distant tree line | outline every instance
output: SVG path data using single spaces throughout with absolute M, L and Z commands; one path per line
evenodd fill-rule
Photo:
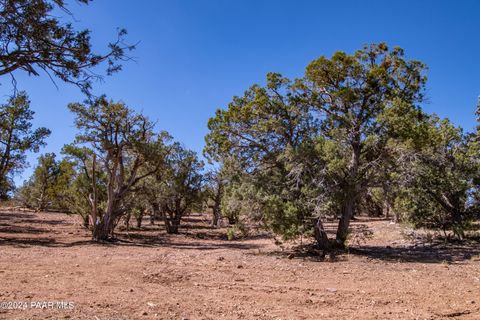
M 133 216 L 139 218 L 139 227 L 144 213 L 163 218 L 168 233 L 177 233 L 181 218 L 199 203 L 202 194 L 203 180 L 202 172 L 203 164 L 194 152 L 186 149 L 177 142 L 171 142 L 172 138 L 165 132 L 155 132 L 153 123 L 147 118 L 124 105 L 101 97 L 88 104 L 70 104 L 69 108 L 76 116 L 75 122 L 79 132 L 74 143 L 65 146 L 62 151 L 64 158 L 58 162 L 54 154 L 41 155 L 32 177 L 17 191 L 17 199 L 27 206 L 37 210 L 54 209 L 81 215 L 86 227 L 91 226 L 94 240 L 106 240 L 112 237 L 115 228 L 122 218 Z

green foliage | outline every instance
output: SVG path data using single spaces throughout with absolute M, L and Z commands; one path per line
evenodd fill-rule
M 0 106 L 0 197 L 6 198 L 14 188 L 12 180 L 13 176 L 23 170 L 26 165 L 26 152 L 30 151 L 34 152 L 38 152 L 40 147 L 45 145 L 45 139 L 50 135 L 50 130 L 44 128 L 32 129 L 32 121 L 34 113 L 30 108 L 30 102 L 27 97 L 26 93 L 22 92 L 17 95 L 10 97 L 8 102 Z
M 123 41 L 127 31 L 123 29 L 119 30 L 117 40 L 108 44 L 108 52 L 100 54 L 93 52 L 90 36 L 90 31 L 86 29 L 78 31 L 74 28 L 72 22 L 60 17 L 62 13 L 71 19 L 71 14 L 63 0 L 0 0 L 0 59 L 1 63 L 0 76 L 9 75 L 14 79 L 14 71 L 24 71 L 31 75 L 38 76 L 42 70 L 51 78 L 55 77 L 63 81 L 77 86 L 85 93 L 89 94 L 94 81 L 103 78 L 93 69 L 103 63 L 107 64 L 106 73 L 109 75 L 120 70 L 122 66 L 117 62 L 126 61 L 125 51 L 132 50 L 133 46 L 125 45 Z M 90 0 L 79 0 L 84 4 L 88 4 Z
M 195 152 L 184 148 L 178 143 L 174 143 L 169 149 L 162 175 L 161 180 L 156 180 L 159 185 L 158 203 L 165 216 L 164 222 L 169 233 L 177 233 L 180 222 L 182 217 L 193 209 L 202 207 L 202 196 L 203 178 L 202 171 L 204 166 L 203 162 L 199 160 Z
M 210 132 L 206 138 L 207 145 L 205 151 L 212 159 L 228 159 L 223 168 L 227 182 L 222 199 L 222 213 L 232 223 L 246 220 L 261 221 L 267 226 L 288 237 L 298 234 L 314 213 L 305 194 L 309 189 L 308 184 L 312 183 L 312 173 L 318 166 L 310 161 L 314 159 L 308 153 L 314 152 L 313 139 L 318 132 L 318 123 L 306 105 L 302 104 L 296 95 L 292 83 L 278 74 L 271 73 L 267 77 L 267 84 L 264 88 L 254 84 L 242 97 L 234 97 L 227 110 L 217 110 L 216 116 L 209 121 Z
M 467 134 L 447 121 L 421 111 L 419 104 L 423 101 L 426 81 L 425 65 L 419 61 L 406 59 L 403 49 L 381 43 L 366 46 L 351 55 L 338 51 L 329 58 L 322 56 L 309 64 L 302 79 L 290 80 L 276 73 L 268 73 L 265 86 L 254 84 L 242 96 L 234 97 L 226 109 L 219 109 L 209 121 L 204 153 L 210 162 L 217 162 L 218 167 L 205 175 L 204 164 L 193 151 L 187 149 L 165 132 L 156 132 L 154 122 L 120 102 L 109 101 L 103 96 L 87 102 L 70 104 L 78 131 L 74 143 L 63 147 L 64 160 L 58 161 L 53 153 L 41 156 L 32 176 L 17 192 L 17 198 L 28 206 L 41 210 L 53 208 L 81 215 L 86 227 L 92 219 L 94 240 L 109 240 L 120 218 L 135 216 L 139 228 L 145 212 L 162 217 L 168 233 L 177 233 L 182 217 L 190 212 L 208 207 L 213 211 L 213 224 L 217 225 L 221 213 L 231 223 L 226 235 L 230 241 L 239 233 L 247 234 L 251 223 L 259 224 L 288 240 L 303 235 L 315 238 L 320 248 L 329 249 L 338 245 L 358 244 L 371 236 L 366 231 L 359 235 L 349 235 L 349 221 L 356 214 L 380 215 L 392 211 L 398 219 L 415 227 L 452 231 L 460 240 L 473 219 L 479 218 L 480 190 L 480 132 Z M 18 47 L 29 38 L 42 39 L 53 31 L 61 33 L 51 41 L 64 41 L 65 48 L 56 53 L 45 52 L 47 61 L 54 53 L 60 64 L 56 66 L 28 59 L 5 74 L 20 68 L 36 74 L 34 67 L 52 71 L 64 81 L 75 82 L 88 94 L 91 78 L 85 78 L 87 70 L 104 60 L 123 58 L 123 49 L 114 44 L 109 55 L 101 56 L 91 54 L 88 32 L 75 32 L 69 25 L 63 26 L 53 17 L 48 28 L 19 38 Z M 22 92 L 0 108 L 0 186 L 3 196 L 11 189 L 11 177 L 25 166 L 25 151 L 38 151 L 49 131 L 44 128 L 31 130 L 32 113 L 26 95 Z M 0 1 L 7 10 L 0 14 L 0 20 L 30 9 L 42 27 L 48 13 L 56 6 L 65 8 L 62 1 L 35 0 L 38 9 L 23 1 Z M 329 239 L 322 223 L 324 217 L 339 218 L 335 242 Z M 74 43 L 82 45 L 77 56 L 62 56 Z M 7 70 L 10 64 L 8 46 L 0 56 Z M 26 26 L 35 25 L 28 17 L 24 17 Z M 111 63 L 112 72 L 119 68 Z M 6 36 L 0 31 L 0 41 Z
M 226 232 L 227 238 L 230 242 L 231 241 L 235 239 L 235 231 L 234 227 L 229 227 Z
M 66 210 L 65 196 L 65 192 L 69 189 L 75 175 L 73 164 L 65 160 L 57 161 L 55 153 L 48 153 L 38 158 L 38 163 L 31 178 L 27 181 L 17 191 L 16 196 L 17 200 L 27 207 L 40 211 L 49 209 Z
M 62 153 L 65 157 L 62 161 L 66 165 L 71 167 L 74 173 L 68 187 L 62 188 L 61 195 L 63 206 L 63 211 L 81 216 L 85 226 L 88 226 L 90 222 L 90 216 L 92 212 L 93 188 L 93 150 L 86 147 L 79 147 L 72 144 L 63 146 Z M 106 205 L 106 173 L 97 169 L 95 172 L 95 180 L 97 191 L 98 213 L 101 217 L 105 211 Z
M 447 120 L 440 120 L 434 116 L 430 118 L 429 143 L 424 145 L 421 153 L 416 153 L 409 163 L 409 174 L 405 173 L 407 179 L 400 189 L 396 203 L 396 209 L 402 213 L 405 220 L 410 222 L 416 227 L 426 227 L 431 229 L 450 230 L 460 239 L 464 237 L 464 230 L 472 219 L 477 215 L 479 209 L 477 199 L 478 190 L 475 181 L 479 173 L 478 163 L 474 157 L 470 156 L 469 140 L 463 133 L 461 129 L 454 126 Z
M 146 117 L 140 113 L 135 112 L 124 104 L 109 101 L 104 97 L 100 97 L 86 104 L 70 103 L 69 108 L 75 115 L 75 123 L 80 132 L 76 137 L 76 149 L 71 150 L 77 157 L 84 158 L 86 152 L 95 154 L 98 159 L 98 170 L 105 174 L 106 184 L 106 191 L 104 209 L 97 216 L 98 221 L 95 221 L 93 233 L 96 240 L 105 240 L 112 236 L 113 231 L 118 221 L 129 207 L 124 202 L 127 197 L 142 180 L 156 173 L 164 163 L 165 151 L 165 140 L 170 137 L 164 132 L 155 133 L 153 123 Z
M 234 97 L 226 110 L 217 110 L 215 117 L 210 119 L 208 125 L 210 132 L 207 136 L 205 152 L 213 159 L 218 161 L 230 156 L 236 160 L 242 173 L 226 189 L 222 208 L 225 215 L 233 217 L 244 214 L 256 216 L 275 232 L 289 238 L 304 234 L 313 234 L 312 230 L 321 216 L 340 214 L 341 218 L 336 239 L 341 243 L 345 242 L 350 218 L 357 209 L 362 195 L 366 194 L 369 187 L 380 187 L 389 173 L 385 164 L 390 160 L 389 141 L 395 131 L 390 125 L 405 126 L 406 118 L 415 112 L 415 104 L 422 101 L 426 78 L 423 74 L 425 66 L 417 61 L 405 59 L 403 50 L 399 48 L 390 49 L 386 44 L 366 46 L 352 55 L 341 52 L 335 53 L 331 58 L 321 57 L 308 65 L 304 77 L 293 82 L 274 73 L 267 74 L 267 84 L 263 87 L 254 84 L 242 97 Z M 392 117 L 387 113 L 402 112 L 406 114 L 405 119 L 396 123 L 385 120 Z M 400 132 L 394 138 L 405 139 Z

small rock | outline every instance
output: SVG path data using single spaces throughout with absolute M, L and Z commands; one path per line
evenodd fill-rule
M 243 268 L 243 265 L 237 265 L 238 270 L 239 269 Z
M 292 253 L 290 254 L 289 254 L 287 258 L 290 259 L 292 259 L 296 256 Z
M 147 302 L 147 305 L 150 307 L 154 307 L 157 305 L 151 302 Z
M 146 311 L 141 314 L 144 316 L 148 315 L 148 314 Z
M 335 292 L 338 290 L 335 288 L 326 288 L 327 291 L 331 292 Z

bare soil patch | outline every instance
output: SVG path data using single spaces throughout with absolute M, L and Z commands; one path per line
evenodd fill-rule
M 384 220 L 354 222 L 355 233 L 368 235 L 350 246 L 350 252 L 322 261 L 313 257 L 292 254 L 292 245 L 275 245 L 274 240 L 265 235 L 239 240 L 227 241 L 224 229 L 213 229 L 208 226 L 208 217 L 201 215 L 188 216 L 180 235 L 166 235 L 161 226 L 147 224 L 140 230 L 120 231 L 117 243 L 99 244 L 90 242 L 90 233 L 82 227 L 78 217 L 57 213 L 0 212 L 0 302 L 26 302 L 29 306 L 24 310 L 0 309 L 0 319 L 470 319 L 480 319 L 480 245 L 476 243 L 445 245 L 437 243 L 427 244 L 414 238 L 406 238 L 401 227 Z M 58 301 L 73 302 L 72 309 L 45 308 L 31 308 L 31 302 L 54 302 Z

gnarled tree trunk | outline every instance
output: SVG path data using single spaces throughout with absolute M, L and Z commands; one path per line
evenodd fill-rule
M 93 240 L 98 241 L 104 241 L 109 240 L 113 237 L 113 233 L 116 223 L 117 218 L 121 215 L 118 213 L 119 198 L 115 196 L 115 194 L 112 189 L 108 199 L 106 211 L 100 218 L 97 215 L 97 221 L 93 228 Z
M 93 240 L 98 241 L 106 241 L 112 239 L 110 238 L 113 233 L 115 218 L 110 212 L 106 212 L 100 219 L 97 219 L 97 223 L 94 225 L 93 230 Z

